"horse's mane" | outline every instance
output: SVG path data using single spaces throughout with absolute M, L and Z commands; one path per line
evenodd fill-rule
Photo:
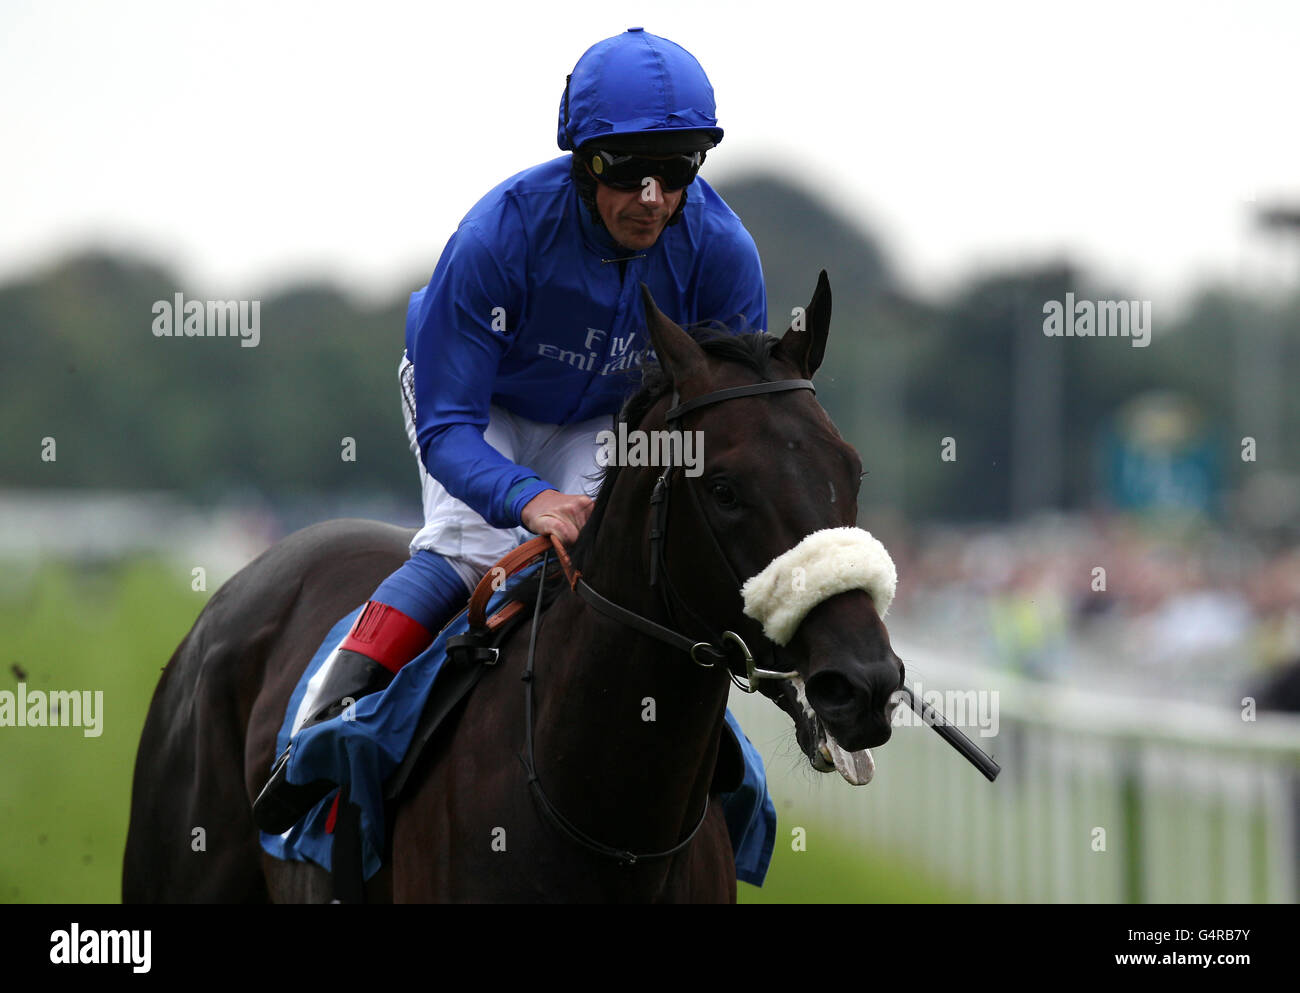
M 719 322 L 702 322 L 684 328 L 708 356 L 749 368 L 765 382 L 771 378 L 771 354 L 780 337 L 761 331 L 736 334 Z M 646 361 L 641 366 L 641 385 L 624 403 L 611 425 L 616 431 L 618 423 L 626 422 L 630 429 L 637 427 L 661 398 L 672 390 L 673 383 L 658 362 Z M 620 470 L 619 466 L 611 464 L 598 471 L 600 485 L 591 516 L 575 542 L 568 550 L 575 568 L 583 569 L 592 552 Z M 509 599 L 521 599 L 531 607 L 536 595 L 536 583 L 531 579 L 518 585 Z M 561 585 L 556 583 L 545 597 L 548 604 Z

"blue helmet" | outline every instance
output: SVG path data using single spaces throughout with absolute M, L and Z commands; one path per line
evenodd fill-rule
M 624 139 L 607 144 L 644 151 L 647 144 L 666 151 L 704 151 L 721 142 L 724 130 L 717 126 L 713 88 L 698 61 L 680 45 L 634 26 L 622 34 L 598 42 L 584 53 L 569 76 L 560 102 L 557 140 L 561 150 L 574 151 L 593 139 Z

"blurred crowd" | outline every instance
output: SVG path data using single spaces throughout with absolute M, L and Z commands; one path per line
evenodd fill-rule
M 1161 522 L 1123 516 L 1049 516 L 1014 525 L 924 529 L 888 543 L 899 569 L 898 595 L 890 615 L 909 632 L 970 655 L 973 662 L 1013 669 L 1036 678 L 1085 685 L 1105 680 L 1110 688 L 1223 703 L 1270 681 L 1300 658 L 1300 547 L 1266 548 L 1200 524 Z

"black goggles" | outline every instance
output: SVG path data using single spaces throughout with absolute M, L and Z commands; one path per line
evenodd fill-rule
M 657 177 L 665 191 L 672 192 L 683 188 L 692 182 L 704 160 L 705 152 L 696 152 L 659 157 L 632 154 L 622 155 L 604 150 L 597 150 L 588 154 L 588 165 L 598 181 L 615 189 L 628 191 L 644 189 L 646 177 Z

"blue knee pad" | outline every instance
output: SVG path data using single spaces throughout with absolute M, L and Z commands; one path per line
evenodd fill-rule
M 371 599 L 401 611 L 435 634 L 457 613 L 466 605 L 470 592 L 458 574 L 442 556 L 426 549 L 420 549 L 378 587 Z

